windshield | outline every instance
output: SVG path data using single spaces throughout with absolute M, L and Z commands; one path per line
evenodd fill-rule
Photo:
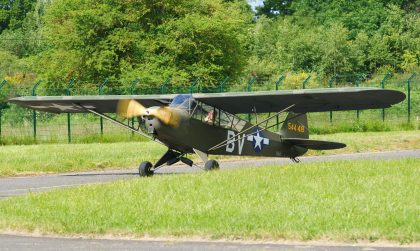
M 176 96 L 175 96 L 170 105 L 168 106 L 186 110 L 190 110 L 194 107 L 193 106 L 195 103 L 193 98 L 192 95 L 188 94 L 180 94 Z

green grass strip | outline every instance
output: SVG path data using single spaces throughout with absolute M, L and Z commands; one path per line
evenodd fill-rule
M 36 193 L 25 196 L 0 201 L 0 229 L 18 230 L 65 234 L 109 234 L 137 236 L 149 235 L 154 236 L 203 236 L 207 238 L 278 239 L 310 240 L 323 239 L 344 241 L 365 240 L 389 240 L 403 243 L 418 242 L 420 238 L 420 159 L 401 159 L 381 161 L 342 161 L 240 169 L 228 171 L 181 175 L 160 175 L 150 178 L 141 178 L 104 184 L 88 185 L 70 189 L 63 189 L 41 194 Z
M 0 176 L 8 176 L 32 174 L 55 173 L 59 173 L 75 171 L 85 171 L 103 169 L 133 168 L 138 166 L 141 161 L 146 160 L 154 162 L 158 160 L 166 150 L 166 148 L 154 142 L 122 142 L 118 143 L 67 144 L 24 145 L 18 146 L 0 146 Z M 347 153 L 381 151 L 412 149 L 420 149 L 420 135 L 419 131 L 400 131 L 398 132 L 376 132 L 354 133 L 341 133 L 325 135 L 314 135 L 310 137 L 313 139 L 342 142 L 347 144 L 347 148 L 331 151 L 310 151 L 307 155 L 315 155 Z M 218 158 L 222 158 L 219 156 L 212 156 Z M 195 155 L 189 156 L 195 158 Z

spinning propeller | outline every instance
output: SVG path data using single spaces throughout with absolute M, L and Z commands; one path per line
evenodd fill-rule
M 155 107 L 147 108 L 138 102 L 134 100 L 119 100 L 117 107 L 117 114 L 122 117 L 126 118 L 130 118 L 144 116 L 149 116 L 154 117 L 160 120 L 163 124 L 168 125 L 172 127 L 178 127 L 180 123 L 181 119 L 181 114 L 175 109 L 167 106 Z

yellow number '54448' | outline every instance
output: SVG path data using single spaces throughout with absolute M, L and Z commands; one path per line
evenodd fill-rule
M 294 123 L 288 122 L 288 129 L 289 131 L 293 131 L 301 133 L 304 133 L 305 129 L 306 128 L 302 125 L 299 125 Z

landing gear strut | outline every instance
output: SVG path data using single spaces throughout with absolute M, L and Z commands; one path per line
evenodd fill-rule
M 142 162 L 139 167 L 139 175 L 143 177 L 146 176 L 152 176 L 156 170 L 165 165 L 169 166 L 174 164 L 180 161 L 189 166 L 193 166 L 194 165 L 193 161 L 183 156 L 186 154 L 169 149 L 154 165 L 147 161 Z M 198 156 L 203 159 L 204 165 L 204 171 L 210 171 L 219 169 L 219 163 L 215 160 L 207 160 L 207 154 L 205 159 L 203 154 Z
M 186 164 L 186 165 L 193 166 L 193 161 L 183 156 L 185 154 L 169 149 L 168 150 L 154 165 L 151 163 L 147 161 L 142 162 L 139 167 L 139 175 L 143 177 L 144 176 L 151 176 L 153 175 L 155 170 L 159 169 L 161 166 L 166 165 L 172 165 L 180 161 Z

